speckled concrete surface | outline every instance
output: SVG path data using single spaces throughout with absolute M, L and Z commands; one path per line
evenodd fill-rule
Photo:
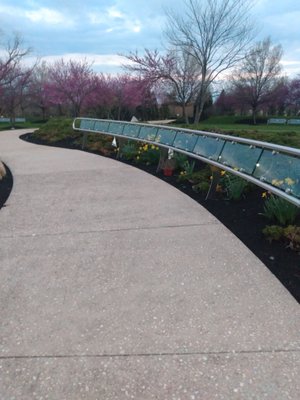
M 299 353 L 253 353 L 249 354 L 209 354 L 184 356 L 170 355 L 129 356 L 104 358 L 98 357 L 19 359 L 0 360 L 1 372 L 0 384 L 4 393 L 9 394 L 4 399 L 12 399 L 33 400 L 40 399 L 79 400 L 83 399 L 104 400 L 123 400 L 127 399 L 148 400 L 158 399 L 169 400 L 237 400 L 245 399 L 250 400 L 279 400 L 298 399 L 300 390 L 299 377 L 300 360 Z
M 15 178 L 15 186 L 6 206 L 0 212 L 0 399 L 9 399 L 208 399 L 299 399 L 300 312 L 298 304 L 257 258 L 236 238 L 202 207 L 178 191 L 155 178 L 135 169 L 104 158 L 82 152 L 32 145 L 18 140 L 19 131 L 0 132 L 0 158 L 10 166 Z

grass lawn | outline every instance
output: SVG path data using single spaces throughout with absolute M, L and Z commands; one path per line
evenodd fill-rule
M 25 121 L 27 122 L 23 122 L 17 123 L 15 125 L 15 129 L 25 129 L 36 128 L 40 128 L 43 124 L 42 122 L 38 121 Z M 6 122 L 0 122 L 0 131 L 6 130 L 10 130 L 11 128 L 11 124 Z
M 220 117 L 212 117 L 195 125 L 189 124 L 191 125 L 182 124 L 181 127 L 198 130 L 202 130 L 212 132 L 228 134 L 236 136 L 249 138 L 278 144 L 298 148 L 300 148 L 300 125 L 293 125 L 259 124 L 255 125 L 236 123 L 241 120 L 241 117 L 222 116 Z

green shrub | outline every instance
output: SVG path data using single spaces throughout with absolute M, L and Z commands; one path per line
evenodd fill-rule
M 176 162 L 176 168 L 181 169 L 179 170 L 184 170 L 185 168 L 186 163 L 188 163 L 188 157 L 184 154 L 176 152 L 175 151 L 173 158 Z
M 128 143 L 121 147 L 120 150 L 120 157 L 125 159 L 129 161 L 129 160 L 133 160 L 137 157 L 138 153 L 138 147 L 136 143 L 131 141 L 128 141 Z
M 195 167 L 195 161 L 193 161 L 189 162 L 188 160 L 184 163 L 183 168 L 184 166 L 184 170 L 189 177 L 193 172 Z
M 277 241 L 281 239 L 282 239 L 284 232 L 284 228 L 280 226 L 276 225 L 268 225 L 263 229 L 263 233 L 266 238 L 270 243 L 274 240 Z
M 289 224 L 293 224 L 297 216 L 299 211 L 298 207 L 290 203 L 284 199 L 275 195 L 271 194 L 265 201 L 262 215 L 263 215 L 270 220 L 277 221 L 280 225 L 285 226 Z
M 59 141 L 68 138 L 73 138 L 83 134 L 73 131 L 72 124 L 73 120 L 69 118 L 50 118 L 48 122 L 42 125 L 39 130 L 38 130 L 33 133 L 33 137 L 40 138 L 52 142 Z
M 299 251 L 300 249 L 300 227 L 295 225 L 290 225 L 284 228 L 284 227 L 276 225 L 270 225 L 272 226 L 267 226 L 263 229 L 263 233 L 267 240 L 271 242 L 274 240 L 276 241 L 280 241 L 281 240 L 287 242 L 287 247 L 288 247 L 293 250 Z
M 248 182 L 244 179 L 238 176 L 231 174 L 225 174 L 222 180 L 223 185 L 224 183 L 225 190 L 227 194 L 228 199 L 231 200 L 237 201 L 241 199 L 242 195 L 243 195 L 248 184 Z
M 139 162 L 144 163 L 147 165 L 154 165 L 158 164 L 160 157 L 160 152 L 158 147 L 154 145 L 144 144 L 145 145 L 140 145 L 139 150 L 139 158 L 136 160 Z
M 179 176 L 178 179 L 182 181 L 183 180 L 190 180 L 188 181 L 192 180 L 190 179 L 194 169 L 195 165 L 195 161 L 188 162 L 190 161 L 186 160 L 183 164 L 183 170 L 181 171 Z
M 197 184 L 192 186 L 192 188 L 195 192 L 199 193 L 207 193 L 210 187 L 210 183 L 207 181 L 203 181 L 198 183 Z
M 293 250 L 300 250 L 300 226 L 290 225 L 288 227 L 284 228 L 284 236 L 289 242 L 288 247 L 289 247 Z
M 191 173 L 188 178 L 190 182 L 196 185 L 197 184 L 201 182 L 206 181 L 210 184 L 210 178 L 212 174 L 210 167 L 207 164 L 205 167 L 200 170 L 196 171 Z

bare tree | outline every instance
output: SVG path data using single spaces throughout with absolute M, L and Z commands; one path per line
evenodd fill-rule
M 1 98 L 1 109 L 9 116 L 11 123 L 12 128 L 15 126 L 16 114 L 17 112 L 24 111 L 26 99 L 28 96 L 28 88 L 30 83 L 32 72 L 32 68 L 27 68 L 20 66 L 17 67 L 15 66 L 6 77 L 7 83 L 2 87 Z
M 200 70 L 193 57 L 183 49 L 177 48 L 171 50 L 165 55 L 159 54 L 157 50 L 153 51 L 152 52 L 146 49 L 143 57 L 139 56 L 138 53 L 131 53 L 126 56 L 132 63 L 124 67 L 129 71 L 140 74 L 146 82 L 147 80 L 151 85 L 164 83 L 169 90 L 174 94 L 176 99 L 181 105 L 184 118 L 188 124 L 188 117 L 186 111 L 186 105 L 193 100 L 194 100 L 199 90 L 200 76 Z
M 234 72 L 233 83 L 240 98 L 251 107 L 253 116 L 253 123 L 256 124 L 256 120 L 258 108 L 264 104 L 268 103 L 273 94 L 277 91 L 279 83 L 279 75 L 281 71 L 280 61 L 283 53 L 281 45 L 273 46 L 270 38 L 266 38 L 266 39 L 256 44 L 247 54 L 245 58 L 241 63 L 240 68 Z
M 10 83 L 10 79 L 15 76 L 14 71 L 18 70 L 23 59 L 31 52 L 31 48 L 24 48 L 23 44 L 23 40 L 19 34 L 15 34 L 12 38 L 7 40 L 8 41 L 0 46 L 3 47 L 3 55 L 0 59 L 0 86 L 5 85 Z
M 24 67 L 23 62 L 24 58 L 31 52 L 31 48 L 25 48 L 21 37 L 19 34 L 15 34 L 10 38 L 6 39 L 0 43 L 0 47 L 2 47 L 2 54 L 0 58 L 0 80 L 1 102 L 1 107 L 10 117 L 12 126 L 14 126 L 15 120 L 16 112 L 21 110 L 23 108 L 30 77 L 35 66 L 30 68 Z
M 183 13 L 179 14 L 172 11 L 167 12 L 168 23 L 165 34 L 171 46 L 181 49 L 192 57 L 200 70 L 200 83 L 196 101 L 195 123 L 199 122 L 212 83 L 219 77 L 221 73 L 233 67 L 243 56 L 249 44 L 254 36 L 254 31 L 250 16 L 250 10 L 253 0 L 185 0 L 186 9 Z

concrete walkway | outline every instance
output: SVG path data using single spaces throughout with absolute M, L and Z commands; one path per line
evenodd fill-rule
M 261 262 L 235 237 L 201 206 L 172 187 L 143 172 L 112 160 L 82 152 L 34 145 L 19 140 L 20 131 L 0 132 L 0 159 L 9 165 L 14 175 L 14 188 L 5 208 L 0 211 L 0 400 L 66 399 L 121 400 L 125 399 L 204 400 L 222 399 L 226 400 L 259 399 L 282 400 L 300 398 L 300 309 L 298 304 Z

